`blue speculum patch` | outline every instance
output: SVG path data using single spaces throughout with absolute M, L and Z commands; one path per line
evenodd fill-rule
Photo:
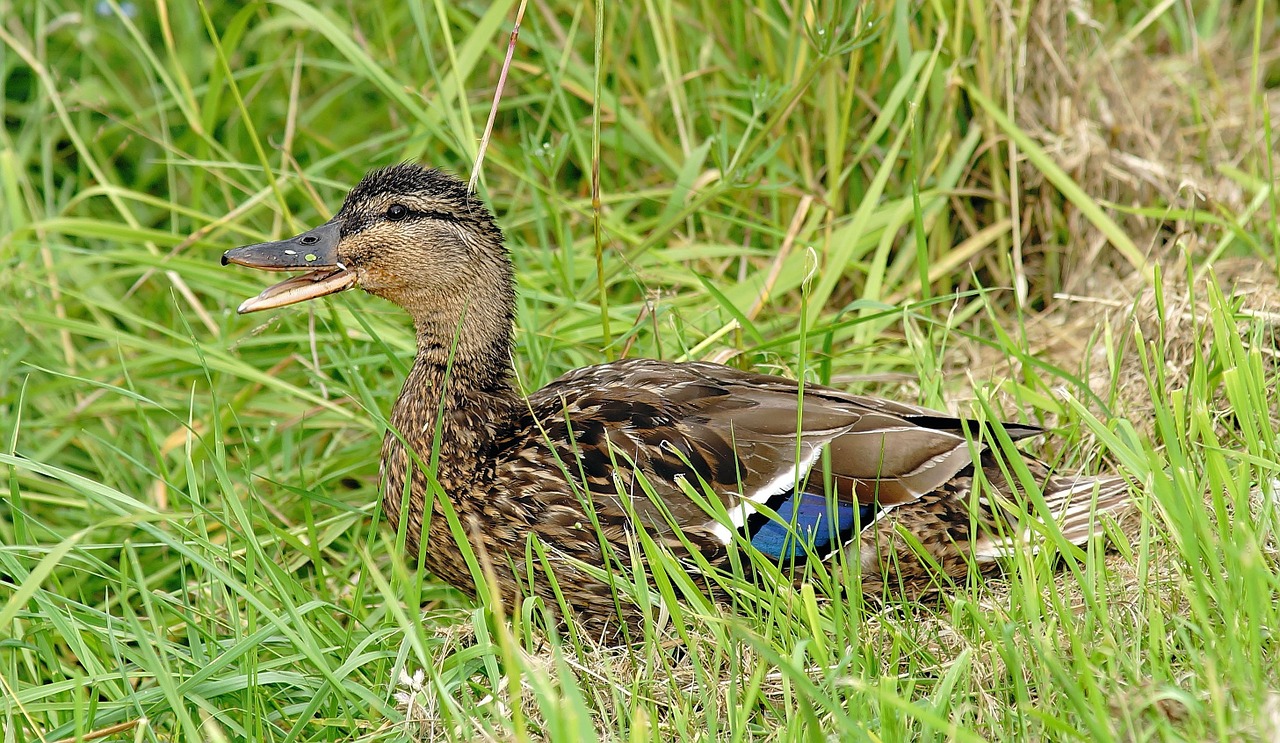
M 825 557 L 851 537 L 855 529 L 870 524 L 876 509 L 872 506 L 841 502 L 831 504 L 825 496 L 811 493 L 791 491 L 767 504 L 776 511 L 779 520 L 772 519 L 759 512 L 748 520 L 747 528 L 752 546 L 764 554 L 776 560 L 793 560 Z

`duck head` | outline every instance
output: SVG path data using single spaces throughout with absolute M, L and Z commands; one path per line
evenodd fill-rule
M 514 295 L 511 263 L 492 213 L 457 177 L 413 164 L 402 164 L 369 172 L 348 195 L 338 213 L 325 224 L 288 239 L 235 248 L 222 255 L 222 265 L 234 264 L 270 271 L 306 271 L 269 287 L 237 308 L 240 314 L 272 309 L 357 287 L 400 305 L 412 315 L 420 332 L 442 323 L 455 329 L 462 318 L 509 326 Z

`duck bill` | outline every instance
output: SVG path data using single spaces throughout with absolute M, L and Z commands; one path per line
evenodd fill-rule
M 258 295 L 243 302 L 237 310 L 241 314 L 277 308 L 346 290 L 356 284 L 356 274 L 337 259 L 337 248 L 341 233 L 341 221 L 335 220 L 288 239 L 245 246 L 226 251 L 222 257 L 222 265 L 235 264 L 268 271 L 294 271 L 303 270 L 308 272 L 270 286 Z

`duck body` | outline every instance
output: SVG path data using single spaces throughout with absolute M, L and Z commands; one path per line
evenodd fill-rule
M 1053 521 L 1066 540 L 1080 545 L 1100 531 L 1098 514 L 1125 508 L 1128 492 L 1120 478 L 1056 477 L 1030 456 L 1023 460 L 1044 500 L 1033 498 L 1007 480 L 1009 466 L 983 445 L 977 425 L 938 411 L 708 363 L 630 359 L 574 370 L 524 398 L 510 383 L 513 298 L 511 263 L 491 214 L 453 177 L 408 164 L 373 172 L 354 189 L 333 221 L 293 239 L 230 250 L 222 260 L 271 270 L 314 269 L 274 286 L 241 306 L 241 312 L 272 308 L 357 286 L 404 306 L 414 319 L 419 351 L 392 413 L 381 456 L 384 514 L 404 534 L 408 555 L 454 586 L 474 593 L 474 578 L 444 508 L 450 506 L 472 552 L 488 560 L 507 605 L 532 592 L 554 611 L 562 599 L 576 616 L 604 633 L 642 619 L 634 607 L 624 606 L 598 569 L 631 565 L 639 529 L 681 558 L 695 551 L 714 568 L 727 567 L 733 550 L 750 549 L 804 577 L 803 564 L 816 559 L 855 565 L 864 594 L 898 593 L 915 597 L 976 571 L 994 570 L 1016 542 L 1040 539 L 1031 522 Z M 1041 433 L 1036 427 L 1006 423 L 1005 430 L 1014 440 Z M 540 564 L 550 564 L 556 583 L 536 574 Z M 535 539 L 547 557 L 533 559 Z
M 383 445 L 384 511 L 395 528 L 403 520 L 410 560 L 425 543 L 424 566 L 451 584 L 474 592 L 472 574 L 461 551 L 444 547 L 455 540 L 441 503 L 428 509 L 429 472 L 434 472 L 476 554 L 487 554 L 506 601 L 535 592 L 554 608 L 555 592 L 524 572 L 535 537 L 553 558 L 561 595 L 580 618 L 606 629 L 617 619 L 634 622 L 610 585 L 579 567 L 629 563 L 638 527 L 678 556 L 687 557 L 691 545 L 711 566 L 727 569 L 730 549 L 751 548 L 791 569 L 797 583 L 803 579 L 802 564 L 812 559 L 857 561 L 865 594 L 882 594 L 886 587 L 915 598 L 973 570 L 994 569 L 1033 516 L 994 507 L 995 502 L 1028 502 L 1012 491 L 995 456 L 982 451 L 978 462 L 991 497 L 973 492 L 974 466 L 963 420 L 928 409 L 806 384 L 778 377 L 749 373 L 718 364 L 630 359 L 574 370 L 522 400 L 510 387 L 456 394 L 457 408 L 439 407 L 433 391 L 449 385 L 422 368 L 408 377 Z M 1095 484 L 1104 498 L 1123 494 L 1122 481 L 1052 478 L 1042 463 L 1026 460 L 1065 536 L 1076 541 L 1093 533 L 1088 520 Z M 1010 424 L 1005 428 L 1014 439 L 1039 433 L 1032 427 Z M 698 494 L 715 494 L 724 512 Z M 414 466 L 424 463 L 436 452 L 437 466 Z M 423 412 L 435 403 L 439 418 Z M 601 535 L 614 555 L 605 555 Z

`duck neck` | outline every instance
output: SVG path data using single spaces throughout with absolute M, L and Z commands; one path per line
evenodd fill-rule
M 511 321 L 509 317 L 454 320 L 452 324 L 416 317 L 417 353 L 389 419 L 392 425 L 383 444 L 383 461 L 388 515 L 396 524 L 407 478 L 412 478 L 410 533 L 414 535 L 421 526 L 421 503 L 428 489 L 424 464 L 452 501 L 468 495 L 492 465 L 498 444 L 523 404 L 511 385 Z
M 433 452 L 438 456 L 443 476 L 445 469 L 477 465 L 513 414 L 518 398 L 511 384 L 509 319 L 505 330 L 480 334 L 466 322 L 451 331 L 425 320 L 416 321 L 418 353 L 393 410 L 392 421 L 424 460 Z
M 510 331 L 489 337 L 487 344 L 475 336 L 458 333 L 440 334 L 418 322 L 418 353 L 390 417 L 391 428 L 384 439 L 382 459 L 384 483 L 384 514 L 394 530 L 405 520 L 406 550 L 415 560 L 421 543 L 430 487 L 428 473 L 432 473 L 447 497 L 456 504 L 483 491 L 485 478 L 492 476 L 499 444 L 524 404 L 510 383 Z M 432 506 L 432 534 L 447 528 L 438 504 Z M 428 565 L 441 571 L 449 566 L 434 565 L 428 552 Z

